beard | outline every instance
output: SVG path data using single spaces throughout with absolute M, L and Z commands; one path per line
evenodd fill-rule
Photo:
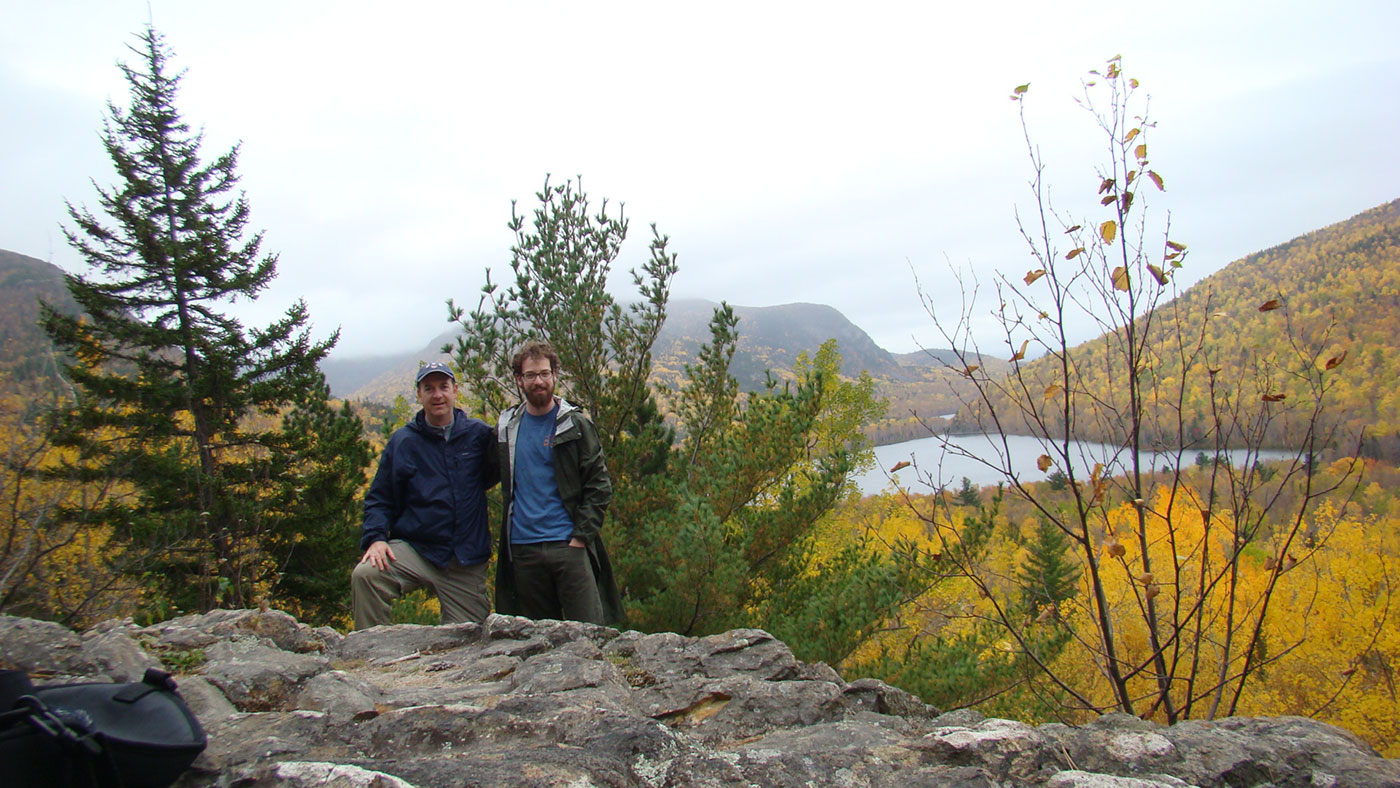
M 552 407 L 553 401 L 553 387 L 546 385 L 537 385 L 526 391 L 526 397 L 529 404 L 536 409 L 539 410 Z

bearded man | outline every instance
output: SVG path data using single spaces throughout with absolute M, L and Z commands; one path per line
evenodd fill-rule
M 497 431 L 497 447 L 503 498 L 503 518 L 497 564 L 496 612 L 538 619 L 576 620 L 600 624 L 621 621 L 621 603 L 601 534 L 612 488 L 596 426 L 576 407 L 554 394 L 559 374 L 559 356 L 547 342 L 531 341 L 521 347 L 512 360 L 512 371 L 525 402 L 501 413 Z

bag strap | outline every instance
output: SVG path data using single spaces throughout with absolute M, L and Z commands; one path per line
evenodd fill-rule
M 34 695 L 26 695 L 17 700 L 14 710 L 0 717 L 20 715 L 39 733 L 54 740 L 63 754 L 58 767 L 58 785 L 78 787 L 93 786 L 120 786 L 124 783 L 112 760 L 112 755 L 94 733 L 77 724 L 70 723 Z
M 20 698 L 16 705 L 16 711 L 24 710 L 27 714 L 29 723 L 42 733 L 56 740 L 67 749 L 80 750 L 91 757 L 96 757 L 102 752 L 103 748 L 90 732 L 77 729 L 64 720 L 34 695 L 27 695 Z

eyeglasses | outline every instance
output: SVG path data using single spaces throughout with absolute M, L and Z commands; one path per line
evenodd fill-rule
M 520 377 L 528 383 L 532 383 L 536 381 L 546 381 L 552 378 L 553 374 L 551 370 L 543 370 L 536 372 L 529 372 L 523 373 Z

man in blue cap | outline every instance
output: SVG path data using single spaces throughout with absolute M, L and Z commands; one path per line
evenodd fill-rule
M 455 374 L 449 365 L 437 361 L 420 367 L 414 380 L 421 409 L 412 422 L 394 432 L 385 448 L 365 499 L 361 543 L 364 555 L 352 574 L 353 609 L 356 629 L 390 623 L 391 603 L 403 594 L 423 586 L 439 599 L 442 623 L 484 622 L 491 609 L 485 589 L 486 568 L 491 551 L 485 490 L 498 482 L 493 428 L 456 408 L 457 390 Z

